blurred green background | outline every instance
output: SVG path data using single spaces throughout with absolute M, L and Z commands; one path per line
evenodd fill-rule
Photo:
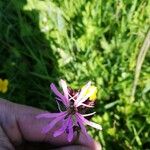
M 65 79 L 71 87 L 76 89 L 83 86 L 87 81 L 91 80 L 98 89 L 98 93 L 95 111 L 98 113 L 91 119 L 104 127 L 102 132 L 89 128 L 89 133 L 97 140 L 101 143 L 104 150 L 123 150 L 146 150 L 150 149 L 150 62 L 150 52 L 147 48 L 141 49 L 150 26 L 150 0 L 109 0 L 105 1 L 101 0 L 0 0 L 0 79 L 8 79 L 9 83 L 7 93 L 0 92 L 0 97 L 8 99 L 15 102 L 33 106 L 52 111 L 57 111 L 57 107 L 52 93 L 49 89 L 49 85 L 52 81 L 58 85 L 59 78 Z

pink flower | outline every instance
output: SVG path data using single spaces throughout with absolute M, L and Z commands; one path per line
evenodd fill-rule
M 61 79 L 60 84 L 63 90 L 63 94 L 58 91 L 56 87 L 53 83 L 50 86 L 51 90 L 54 92 L 57 97 L 56 98 L 57 104 L 58 102 L 58 107 L 60 111 L 59 113 L 47 113 L 39 114 L 39 115 L 35 117 L 39 119 L 42 118 L 53 118 L 53 120 L 46 126 L 42 129 L 42 133 L 47 133 L 59 122 L 61 125 L 60 129 L 59 129 L 55 131 L 54 132 L 53 136 L 56 137 L 64 133 L 65 131 L 68 135 L 68 137 L 67 138 L 69 142 L 71 142 L 73 138 L 74 134 L 74 132 L 78 131 L 82 132 L 89 140 L 89 136 L 87 133 L 86 129 L 84 125 L 88 125 L 97 129 L 102 130 L 102 129 L 101 125 L 95 123 L 90 121 L 84 117 L 87 117 L 95 114 L 95 112 L 87 114 L 84 114 L 85 110 L 87 110 L 90 108 L 94 107 L 94 102 L 90 102 L 89 99 L 89 98 L 93 93 L 93 91 L 87 93 L 87 91 L 90 87 L 91 86 L 91 82 L 89 82 L 79 91 L 73 91 L 72 89 L 68 88 L 66 83 L 63 79 L 62 81 Z M 60 107 L 60 103 L 61 105 L 62 103 L 65 108 L 65 111 L 62 111 Z

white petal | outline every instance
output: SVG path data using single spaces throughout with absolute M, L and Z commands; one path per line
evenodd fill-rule
M 80 106 L 84 106 L 89 108 L 93 108 L 95 106 L 91 105 L 88 105 L 83 103 L 81 104 L 80 105 Z
M 61 79 L 60 82 L 60 84 L 63 90 L 65 96 L 68 101 L 68 90 L 67 86 L 66 81 L 65 81 Z
M 78 96 L 75 102 L 76 107 L 78 104 L 85 96 L 86 91 L 88 90 L 91 85 L 91 84 L 90 80 L 81 90 L 81 91 Z
M 96 90 L 93 90 L 91 91 L 87 94 L 80 100 L 76 106 L 77 107 L 81 105 L 81 103 L 82 103 L 88 99 L 95 91 Z
M 93 122 L 90 121 L 84 118 L 81 114 L 77 113 L 78 116 L 84 123 L 97 129 L 102 130 L 102 126 Z
M 85 117 L 90 116 L 95 114 L 97 112 L 92 112 L 94 113 L 85 114 L 81 115 Z

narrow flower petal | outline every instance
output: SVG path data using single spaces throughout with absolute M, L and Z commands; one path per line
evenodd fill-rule
M 65 106 L 67 106 L 67 102 L 66 97 L 61 94 L 57 89 L 55 85 L 52 83 L 50 86 L 52 91 L 61 99 L 58 100 L 61 100 Z
M 59 98 L 57 97 L 56 96 L 56 100 L 60 101 L 61 102 L 63 101 Z
M 60 85 L 61 85 L 65 96 L 68 101 L 68 94 L 69 96 L 68 91 L 67 85 L 65 81 L 61 79 L 60 81 Z
M 81 104 L 80 105 L 80 106 L 84 106 L 89 108 L 93 108 L 95 106 L 91 105 L 88 105 L 83 103 Z
M 76 105 L 81 101 L 81 98 L 82 100 L 84 96 L 85 98 L 85 94 L 89 87 L 90 87 L 91 83 L 92 82 L 88 82 L 81 90 L 81 91 L 75 102 L 75 106 Z
M 68 141 L 71 142 L 73 138 L 73 123 L 72 119 L 69 120 L 68 129 L 69 130 L 68 137 Z
M 36 116 L 37 119 L 44 118 L 54 118 L 62 115 L 66 113 L 67 112 L 62 112 L 58 113 L 46 113 L 40 114 Z
M 62 112 L 59 102 L 56 100 L 57 105 L 60 112 Z
M 83 124 L 82 120 L 80 119 L 78 115 L 76 115 L 77 121 L 79 123 L 81 130 L 84 136 L 85 135 L 87 137 L 88 141 L 92 142 L 91 141 L 91 138 L 88 134 L 84 125 Z
M 76 101 L 75 97 L 77 97 L 79 93 L 78 92 L 73 96 L 69 94 L 69 98 L 70 96 L 69 101 L 72 100 Z
M 89 121 L 82 116 L 81 114 L 77 113 L 77 115 L 83 122 L 84 123 L 97 129 L 102 130 L 102 129 L 101 125 L 97 124 L 93 122 Z
M 92 90 L 87 94 L 83 97 L 82 97 L 76 106 L 77 107 L 81 105 L 82 103 L 83 105 L 83 102 L 87 100 L 92 94 L 93 96 L 94 91 L 95 93 L 94 89 Z
M 65 132 L 66 129 L 69 123 L 71 116 L 69 116 L 64 122 L 64 123 L 61 128 L 54 132 L 53 136 L 56 137 L 60 135 Z
M 64 119 L 64 118 L 66 114 L 67 113 L 64 114 L 60 116 L 59 116 L 53 120 L 46 126 L 42 129 L 42 133 L 46 133 L 55 126 L 56 123 L 61 120 Z
M 94 112 L 92 113 L 81 115 L 85 117 L 90 116 L 95 114 L 97 112 Z

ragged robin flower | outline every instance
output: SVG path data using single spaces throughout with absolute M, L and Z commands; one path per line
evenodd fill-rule
M 60 84 L 63 90 L 63 94 L 57 90 L 56 86 L 52 83 L 50 86 L 51 90 L 55 93 L 56 97 L 56 100 L 58 104 L 58 107 L 60 111 L 59 113 L 45 113 L 37 115 L 36 118 L 40 119 L 41 118 L 53 118 L 53 119 L 47 126 L 43 127 L 42 132 L 43 133 L 48 133 L 58 122 L 62 125 L 61 126 L 58 130 L 54 131 L 53 136 L 56 137 L 66 132 L 68 136 L 67 139 L 70 143 L 72 141 L 74 136 L 74 132 L 81 132 L 90 140 L 89 136 L 84 125 L 88 125 L 92 127 L 97 129 L 102 130 L 102 129 L 101 125 L 95 123 L 90 121 L 86 118 L 95 114 L 95 112 L 91 113 L 85 114 L 88 110 L 94 107 L 94 101 L 92 101 L 91 102 L 90 97 L 95 98 L 95 95 L 97 90 L 91 86 L 91 82 L 88 82 L 81 90 L 77 91 L 73 90 L 70 88 L 68 88 L 66 83 L 64 80 L 60 80 Z M 62 112 L 60 105 L 61 107 L 61 103 L 64 107 L 64 109 Z
M 0 81 L 0 92 L 5 93 L 7 92 L 8 88 L 8 80 L 6 79 L 2 80 L 1 78 Z

